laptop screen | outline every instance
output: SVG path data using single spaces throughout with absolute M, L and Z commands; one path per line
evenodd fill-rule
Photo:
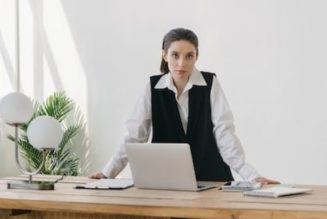
M 150 189 L 182 190 L 185 191 L 198 191 L 199 189 L 197 185 L 190 148 L 189 144 L 169 143 L 127 143 L 126 149 L 135 187 L 139 188 Z M 212 187 L 212 184 L 205 187 Z

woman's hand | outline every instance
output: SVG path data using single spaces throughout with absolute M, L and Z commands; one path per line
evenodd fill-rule
M 88 178 L 95 179 L 99 179 L 108 178 L 101 172 L 98 172 L 94 173 L 88 176 Z
M 258 177 L 253 180 L 262 184 L 262 185 L 273 184 L 280 184 L 280 182 L 275 180 L 264 178 L 266 177 Z

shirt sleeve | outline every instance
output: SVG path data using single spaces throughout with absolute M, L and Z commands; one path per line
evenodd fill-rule
M 240 141 L 235 133 L 234 121 L 232 113 L 229 106 L 222 89 L 216 77 L 214 77 L 213 80 L 211 92 L 211 97 L 212 118 L 214 127 L 213 130 L 220 153 L 225 163 L 227 164 L 235 171 L 245 180 L 249 180 L 250 181 L 260 176 L 258 172 L 249 164 L 245 162 L 245 155 Z
M 102 172 L 106 177 L 110 178 L 114 178 L 124 169 L 128 162 L 128 158 L 126 152 L 126 143 L 144 143 L 148 141 L 150 133 L 150 129 L 152 121 L 151 108 L 151 95 L 150 82 L 148 82 L 144 91 L 137 101 L 135 105 L 131 115 L 125 124 L 127 131 L 126 135 L 125 135 L 123 140 L 118 149 L 102 170 Z

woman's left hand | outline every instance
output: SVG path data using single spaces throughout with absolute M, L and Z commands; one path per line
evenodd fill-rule
M 263 177 L 258 177 L 253 180 L 262 184 L 262 185 L 273 184 L 280 184 L 280 182 L 275 180 L 270 179 Z

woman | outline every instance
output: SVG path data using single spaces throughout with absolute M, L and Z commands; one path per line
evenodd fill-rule
M 162 74 L 151 77 L 144 93 L 137 103 L 133 114 L 127 122 L 128 133 L 118 150 L 102 171 L 92 174 L 89 178 L 114 178 L 126 165 L 128 161 L 125 149 L 126 142 L 147 142 L 150 134 L 151 126 L 153 131 L 152 142 L 157 143 L 189 143 L 190 145 L 197 180 L 220 181 L 232 181 L 233 177 L 230 168 L 234 169 L 245 180 L 253 180 L 265 184 L 278 182 L 260 176 L 253 167 L 246 163 L 242 147 L 234 132 L 233 117 L 218 80 L 213 73 L 203 72 L 198 71 L 195 66 L 199 54 L 197 37 L 192 31 L 178 27 L 168 32 L 163 40 L 161 70 Z

